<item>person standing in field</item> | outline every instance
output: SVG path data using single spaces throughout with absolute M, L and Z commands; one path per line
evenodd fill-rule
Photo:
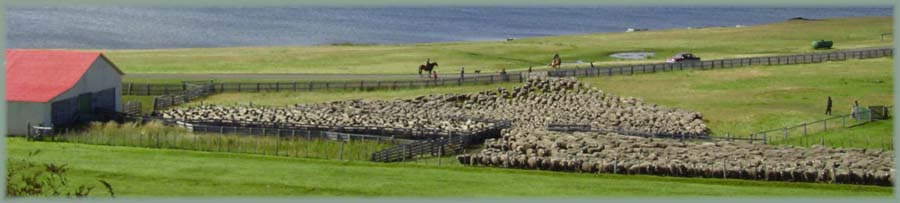
M 832 104 L 832 100 L 830 96 L 829 96 L 827 100 L 826 112 L 824 113 L 827 115 L 831 115 Z
M 464 79 L 464 75 L 465 71 L 464 73 L 464 67 L 461 67 L 460 76 L 461 79 Z
M 437 71 L 433 71 L 432 74 L 433 72 L 433 79 L 436 80 L 438 79 L 438 75 Z

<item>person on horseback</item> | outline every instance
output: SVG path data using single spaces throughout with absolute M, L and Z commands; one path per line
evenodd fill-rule
M 553 68 L 558 68 L 561 64 L 561 59 L 558 53 L 557 52 L 554 56 L 550 65 Z
M 423 78 L 423 71 L 428 71 L 429 75 L 425 75 L 428 76 L 430 76 L 435 66 L 439 66 L 437 62 L 431 62 L 429 57 L 426 61 L 426 63 L 419 66 L 419 68 L 418 72 L 421 78 L 422 76 Z

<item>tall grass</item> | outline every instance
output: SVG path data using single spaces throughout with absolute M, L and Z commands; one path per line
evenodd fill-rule
M 301 135 L 293 136 L 257 135 L 194 133 L 182 128 L 165 126 L 160 122 L 155 121 L 144 124 L 107 122 L 93 122 L 84 130 L 62 134 L 53 138 L 54 141 L 101 145 L 175 149 L 215 152 L 240 153 L 311 158 L 350 160 L 369 160 L 372 153 L 393 145 L 388 141 L 359 140 L 340 141 L 316 138 L 308 138 Z

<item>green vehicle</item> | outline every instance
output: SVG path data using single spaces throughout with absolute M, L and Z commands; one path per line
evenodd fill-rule
M 833 45 L 833 41 L 827 40 L 819 40 L 817 41 L 813 41 L 812 45 L 813 49 L 831 49 L 831 48 Z

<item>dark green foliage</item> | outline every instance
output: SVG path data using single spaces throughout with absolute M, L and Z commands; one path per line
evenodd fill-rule
M 70 180 L 65 176 L 69 169 L 66 164 L 43 163 L 38 163 L 28 160 L 41 153 L 40 149 L 28 153 L 25 159 L 7 159 L 7 174 L 6 197 L 13 197 L 59 196 L 80 198 L 89 196 L 94 187 L 90 185 L 70 185 Z M 103 180 L 100 180 L 111 194 L 113 194 L 111 184 Z

